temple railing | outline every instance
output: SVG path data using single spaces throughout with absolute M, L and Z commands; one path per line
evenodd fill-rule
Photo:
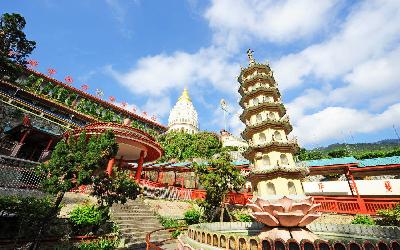
M 400 198 L 379 198 L 381 197 L 360 198 L 349 196 L 314 196 L 315 203 L 319 203 L 322 205 L 316 210 L 323 212 L 345 214 L 366 214 L 375 215 L 378 210 L 386 209 L 394 207 L 396 204 L 400 204 Z M 180 200 L 188 200 L 205 199 L 206 191 L 199 189 L 191 189 L 169 186 L 160 183 L 147 180 L 141 180 L 140 183 L 142 187 L 146 187 L 144 194 L 149 197 L 158 198 Z M 240 205 L 246 205 L 253 196 L 251 193 L 232 193 L 227 194 L 226 203 Z
M 3 155 L 0 155 L 0 187 L 11 188 L 15 188 L 38 189 L 41 179 L 39 176 L 37 176 L 33 168 L 40 163 L 12 157 Z

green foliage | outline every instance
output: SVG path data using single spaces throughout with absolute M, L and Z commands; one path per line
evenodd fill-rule
M 113 175 L 111 176 L 103 172 L 97 176 L 93 178 L 93 190 L 92 194 L 98 198 L 100 204 L 110 206 L 114 203 L 125 203 L 129 199 L 136 199 L 137 195 L 140 193 L 140 189 L 137 183 L 133 179 L 129 177 L 129 171 L 118 171 L 117 169 L 113 169 Z
M 375 222 L 370 216 L 366 215 L 356 215 L 354 219 L 351 222 L 351 224 L 356 224 L 371 225 L 375 225 Z
M 182 231 L 178 229 L 172 232 L 172 236 L 173 238 L 177 238 L 182 232 Z
M 38 166 L 37 169 L 37 173 L 42 176 L 46 176 L 41 183 L 44 190 L 49 193 L 54 194 L 61 192 L 66 192 L 81 185 L 88 185 L 93 183 L 92 175 L 93 177 L 96 170 L 103 168 L 111 157 L 115 156 L 118 150 L 118 145 L 115 140 L 115 136 L 110 130 L 98 136 L 91 136 L 89 140 L 85 132 L 76 137 L 71 136 L 66 140 L 64 139 L 57 144 L 53 152 L 49 161 Z
M 200 222 L 201 212 L 199 210 L 195 209 L 189 209 L 191 210 L 187 210 L 184 214 L 184 219 L 187 225 L 198 224 Z
M 173 228 L 183 226 L 185 225 L 179 220 L 175 218 L 174 218 L 159 216 L 158 218 L 160 222 L 164 228 Z
M 251 222 L 253 221 L 252 217 L 248 214 L 247 213 L 243 213 L 239 212 L 241 213 L 236 213 L 235 216 L 238 221 L 243 222 Z
M 0 196 L 0 211 L 5 212 L 11 214 L 16 214 L 20 220 L 30 225 L 35 224 L 43 219 L 46 219 L 47 212 L 52 208 L 52 201 L 49 197 L 41 198 L 30 197 L 10 196 Z
M 119 241 L 117 240 L 101 239 L 99 240 L 87 242 L 83 242 L 79 245 L 78 249 L 81 250 L 109 250 L 116 249 L 116 246 L 117 248 Z
M 87 204 L 85 205 L 81 205 L 76 207 L 70 212 L 69 216 L 69 220 L 72 224 L 73 226 L 78 227 L 99 226 L 102 224 L 109 218 L 108 213 L 108 208 L 100 207 L 93 205 Z
M 230 155 L 226 153 L 222 153 L 218 158 L 212 160 L 207 164 L 194 164 L 195 171 L 199 179 L 200 184 L 206 189 L 206 197 L 204 201 L 199 204 L 204 208 L 204 216 L 207 221 L 212 221 L 215 217 L 217 209 L 222 208 L 225 197 L 228 192 L 235 191 L 239 191 L 244 184 L 245 180 L 238 169 L 233 165 L 231 163 Z
M 158 140 L 164 150 L 164 155 L 160 161 L 168 161 L 174 159 L 180 161 L 196 158 L 202 158 L 206 159 L 211 158 L 215 154 L 221 152 L 222 146 L 220 141 L 217 136 L 213 133 L 207 132 L 202 132 L 194 134 L 190 134 L 182 132 L 171 132 L 159 136 Z
M 49 217 L 49 211 L 53 210 L 53 205 L 52 201 L 49 197 L 39 198 L 32 197 L 10 196 L 0 196 L 0 211 L 7 214 L 13 214 L 17 216 L 18 229 L 18 233 L 14 236 L 17 241 L 22 235 L 26 236 L 38 231 L 43 220 L 51 221 L 54 217 Z
M 26 24 L 25 18 L 20 15 L 15 13 L 10 14 L 6 13 L 1 16 L 0 21 L 0 79 L 6 76 L 10 77 L 12 79 L 16 79 L 20 75 L 21 71 L 21 67 L 18 67 L 17 64 L 24 66 L 27 64 L 27 58 L 35 48 L 36 44 L 34 41 L 27 40 L 25 34 L 23 30 Z
M 340 149 L 336 150 L 328 152 L 328 156 L 332 157 L 333 158 L 339 158 L 346 157 L 350 156 L 350 154 L 347 150 L 343 149 Z
M 390 209 L 380 210 L 377 211 L 377 215 L 381 216 L 380 217 L 380 219 L 375 222 L 379 225 L 388 226 L 400 226 L 400 204 L 397 204 L 396 206 Z

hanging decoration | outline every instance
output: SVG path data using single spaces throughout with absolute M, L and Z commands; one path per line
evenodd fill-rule
M 151 118 L 151 120 L 156 121 L 157 120 L 157 116 L 155 115 L 154 114 Z
M 145 111 L 144 111 L 141 113 L 145 116 L 147 116 L 147 112 Z
M 123 108 L 127 107 L 128 103 L 127 105 L 127 102 L 122 102 L 121 105 Z
M 109 99 L 109 101 L 114 102 L 115 102 L 116 98 L 114 96 L 110 96 Z
M 39 64 L 39 62 L 35 60 L 31 59 L 30 59 L 27 61 L 30 66 L 33 67 L 37 67 Z
M 72 84 L 73 82 L 73 78 L 70 76 L 66 76 L 65 78 L 65 82 L 68 84 Z
M 135 107 L 133 107 L 132 110 L 133 113 L 137 113 L 135 112 L 137 111 Z
M 56 74 L 56 70 L 52 68 L 48 68 L 47 71 L 49 76 L 51 76 L 55 74 Z
M 86 92 L 89 88 L 90 87 L 86 84 L 83 84 L 81 87 L 82 90 Z

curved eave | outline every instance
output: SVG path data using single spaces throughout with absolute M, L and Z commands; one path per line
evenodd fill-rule
M 242 138 L 247 139 L 245 140 L 251 139 L 254 134 L 262 131 L 268 128 L 277 129 L 283 129 L 287 135 L 288 134 L 293 130 L 292 126 L 289 122 L 285 121 L 272 121 L 268 120 L 251 126 L 247 126 L 245 130 L 241 133 Z
M 249 146 L 249 147 L 243 154 L 244 157 L 249 160 L 253 160 L 257 152 L 270 153 L 268 152 L 276 151 L 286 153 L 294 153 L 298 151 L 299 147 L 297 143 L 291 142 L 269 142 L 269 143 L 258 145 Z
M 265 94 L 269 96 L 273 95 L 276 99 L 280 97 L 280 95 L 279 90 L 275 87 L 258 87 L 257 89 L 250 91 L 252 92 L 246 93 L 242 92 L 242 97 L 239 103 L 242 108 L 244 108 L 244 102 L 246 102 L 260 94 Z M 239 92 L 240 94 L 240 91 Z
M 241 87 L 246 88 L 250 86 L 251 85 L 255 84 L 261 80 L 263 80 L 260 82 L 262 82 L 275 85 L 276 83 L 275 79 L 271 76 L 266 75 L 262 74 L 256 74 L 255 76 L 250 79 L 247 79 L 241 82 Z
M 245 73 L 249 73 L 247 72 L 252 71 L 256 69 L 264 69 L 271 70 L 269 65 L 267 64 L 257 63 L 253 63 L 255 64 L 250 65 L 245 68 L 242 68 L 241 71 L 241 75 Z
M 278 114 L 282 117 L 286 112 L 286 110 L 283 104 L 281 103 L 274 103 L 268 102 L 264 102 L 256 106 L 249 107 L 244 109 L 242 114 L 240 116 L 240 120 L 245 123 L 246 119 L 250 117 L 252 115 L 262 111 L 266 109 L 269 111 L 275 111 L 280 113 Z
M 71 134 L 73 135 L 77 135 L 84 131 L 89 135 L 97 135 L 105 132 L 111 129 L 115 135 L 117 142 L 122 142 L 126 144 L 131 145 L 138 144 L 146 148 L 147 153 L 144 159 L 144 162 L 150 162 L 154 161 L 158 159 L 162 156 L 164 152 L 160 145 L 156 142 L 152 136 L 141 130 L 127 126 L 113 123 L 95 123 L 87 126 L 81 129 L 74 130 Z

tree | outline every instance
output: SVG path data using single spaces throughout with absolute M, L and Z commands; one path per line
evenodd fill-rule
M 26 39 L 26 36 L 23 30 L 26 24 L 25 18 L 18 14 L 14 13 L 12 14 L 6 13 L 1 16 L 0 21 L 0 79 L 4 78 L 6 75 L 12 79 L 16 79 L 20 75 L 22 68 L 17 65 L 18 64 L 24 66 L 27 64 L 27 58 L 35 48 L 37 42 L 31 41 Z
M 107 131 L 97 136 L 88 136 L 84 131 L 78 136 L 70 136 L 66 139 L 61 140 L 56 146 L 49 161 L 38 166 L 37 171 L 38 175 L 45 177 L 41 183 L 42 189 L 48 193 L 56 195 L 53 207 L 46 218 L 50 219 L 56 216 L 61 202 L 65 193 L 82 185 L 94 185 L 94 190 L 92 194 L 98 197 L 100 204 L 110 206 L 115 202 L 125 203 L 128 198 L 135 198 L 139 192 L 139 188 L 133 179 L 129 178 L 129 174 L 122 172 L 114 171 L 114 176 L 111 177 L 104 173 L 105 167 L 108 161 L 118 153 L 118 145 L 115 140 L 115 136 L 111 131 Z M 46 224 L 46 221 L 42 226 L 38 234 L 37 241 L 40 240 L 42 231 Z M 34 245 L 38 246 L 38 242 Z
M 208 162 L 208 164 L 194 164 L 195 171 L 199 179 L 200 184 L 206 189 L 206 198 L 200 205 L 204 208 L 205 212 L 206 221 L 213 221 L 219 209 L 220 211 L 220 220 L 222 223 L 225 209 L 225 198 L 228 193 L 234 191 L 238 192 L 244 186 L 245 178 L 240 173 L 240 171 L 235 166 L 231 164 L 231 159 L 228 153 L 222 153 L 219 157 Z
M 215 154 L 220 153 L 222 148 L 222 144 L 216 134 L 208 132 L 202 132 L 194 134 L 190 134 L 183 132 L 169 132 L 158 137 L 158 140 L 164 150 L 164 156 L 159 160 L 163 161 L 167 161 L 173 159 L 180 161 L 196 158 L 202 158 L 206 159 L 210 158 Z

